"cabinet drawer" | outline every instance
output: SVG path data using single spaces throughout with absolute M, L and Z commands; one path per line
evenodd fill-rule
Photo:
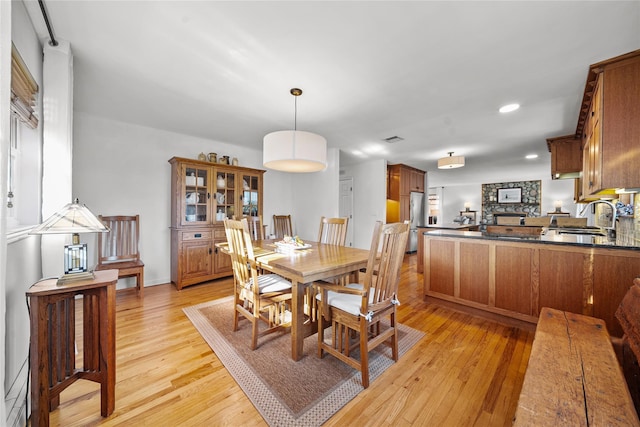
M 207 230 L 208 231 L 183 231 L 181 234 L 181 240 L 183 241 L 198 240 L 211 240 L 212 236 L 212 232 Z

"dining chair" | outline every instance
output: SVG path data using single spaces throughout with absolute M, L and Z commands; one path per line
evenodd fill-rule
M 95 268 L 96 271 L 112 269 L 118 269 L 118 278 L 131 277 L 135 277 L 138 296 L 143 298 L 144 284 L 144 262 L 140 259 L 139 244 L 139 240 L 140 226 L 139 215 L 125 215 L 107 216 L 99 215 L 98 218 L 108 227 L 110 231 L 105 233 L 98 233 L 98 262 Z
M 293 236 L 291 217 L 291 215 L 273 215 L 273 220 L 274 230 L 273 234 L 275 235 L 277 239 L 282 239 L 286 235 Z
M 344 246 L 346 241 L 348 222 L 348 217 L 328 218 L 321 215 L 318 237 L 318 242 L 325 244 Z M 305 289 L 305 304 L 309 315 L 312 321 L 316 321 L 317 317 L 317 299 L 316 301 L 317 289 L 315 286 L 310 286 Z M 350 277 L 346 276 L 341 276 L 330 281 L 335 284 L 346 284 Z
M 393 223 L 384 225 L 378 221 L 375 225 L 363 284 L 355 283 L 342 286 L 331 284 L 316 284 L 321 291 L 317 297 L 320 304 L 318 319 L 318 357 L 322 358 L 325 351 L 361 372 L 363 388 L 369 387 L 369 351 L 383 343 L 391 347 L 393 360 L 398 361 L 398 335 L 396 321 L 396 307 L 399 303 L 397 297 L 399 278 L 409 232 L 410 225 L 406 223 Z M 324 335 L 326 326 L 332 326 L 331 342 L 325 342 Z M 353 350 L 359 346 L 359 359 L 353 357 Z M 388 324 L 381 325 L 381 320 L 388 317 Z
M 234 277 L 234 309 L 233 332 L 237 331 L 240 314 L 250 321 L 252 329 L 251 349 L 256 350 L 259 337 L 290 327 L 290 312 L 292 293 L 292 286 L 289 281 L 275 274 L 260 274 L 255 257 L 247 219 L 237 220 L 224 219 L 224 225 L 228 243 L 228 251 L 231 258 Z M 261 321 L 267 324 L 267 329 L 260 330 L 259 325 Z
M 320 224 L 318 236 L 318 242 L 328 244 L 344 246 L 346 242 L 348 222 L 348 217 L 332 218 L 327 218 L 322 216 L 320 220 Z
M 249 232 L 253 241 L 260 240 L 264 240 L 265 236 L 264 227 L 262 221 L 262 215 L 256 216 L 244 216 L 240 219 L 246 219 L 248 224 Z M 237 219 L 234 215 L 233 219 L 235 220 Z

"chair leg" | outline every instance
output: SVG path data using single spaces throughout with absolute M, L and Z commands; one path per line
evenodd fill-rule
M 251 349 L 254 350 L 257 348 L 258 330 L 258 328 L 259 318 L 255 317 L 251 320 L 252 322 L 252 340 Z
M 395 312 L 391 314 L 390 319 L 390 326 L 394 329 L 394 333 L 392 337 L 392 357 L 394 361 L 398 361 L 398 331 L 396 325 L 395 316 Z
M 144 270 L 141 270 L 136 276 L 137 289 L 138 297 L 143 298 L 144 296 Z
M 362 384 L 365 389 L 369 387 L 369 373 L 368 360 L 369 356 L 368 351 L 368 335 L 366 332 L 367 326 L 363 323 L 368 321 L 361 318 L 360 349 L 360 362 L 361 370 Z
M 319 317 L 318 315 L 318 347 L 317 354 L 319 358 L 323 358 L 324 354 L 323 350 L 324 338 L 324 330 L 323 317 L 321 313 Z

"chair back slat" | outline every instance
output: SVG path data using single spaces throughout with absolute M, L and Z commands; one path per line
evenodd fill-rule
M 245 218 L 247 221 L 249 231 L 252 241 L 260 240 L 265 240 L 264 232 L 264 228 L 262 222 L 262 216 L 250 216 Z
M 245 218 L 237 220 L 224 219 L 225 232 L 227 237 L 229 254 L 231 258 L 233 272 L 237 283 L 243 285 L 247 283 L 253 278 L 254 290 L 257 296 L 259 292 L 258 288 L 257 271 L 251 237 L 248 226 L 247 219 Z
M 338 218 L 327 218 L 323 216 L 321 218 L 318 238 L 318 242 L 327 244 L 344 246 L 346 241 L 348 222 L 348 217 Z
M 390 300 L 397 297 L 398 286 L 400 277 L 400 273 L 409 233 L 410 225 L 406 223 L 383 224 L 377 221 L 373 235 L 364 283 L 370 294 L 368 297 L 363 297 L 362 305 L 363 309 L 374 309 L 378 305 L 387 305 Z
M 286 235 L 293 236 L 291 217 L 291 215 L 273 215 L 274 232 L 273 233 L 277 239 L 282 239 Z
M 106 233 L 98 233 L 98 262 L 101 264 L 110 262 L 133 261 L 140 259 L 139 246 L 139 215 L 129 216 L 105 216 L 99 215 L 99 219 L 111 230 Z

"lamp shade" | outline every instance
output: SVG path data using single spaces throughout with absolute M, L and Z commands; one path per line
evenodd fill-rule
M 96 217 L 95 217 L 85 205 L 81 205 L 77 198 L 73 203 L 69 203 L 37 227 L 31 231 L 31 234 L 71 234 L 101 232 L 107 232 L 110 230 Z
M 326 154 L 327 146 L 326 139 L 319 135 L 310 132 L 294 130 L 285 130 L 270 133 L 264 136 L 263 143 L 263 163 L 264 167 L 275 170 L 287 172 L 301 173 L 314 172 L 325 170 L 327 166 Z
M 465 164 L 465 160 L 464 156 L 452 156 L 450 152 L 450 156 L 441 158 L 438 161 L 438 169 L 447 169 L 463 167 Z

